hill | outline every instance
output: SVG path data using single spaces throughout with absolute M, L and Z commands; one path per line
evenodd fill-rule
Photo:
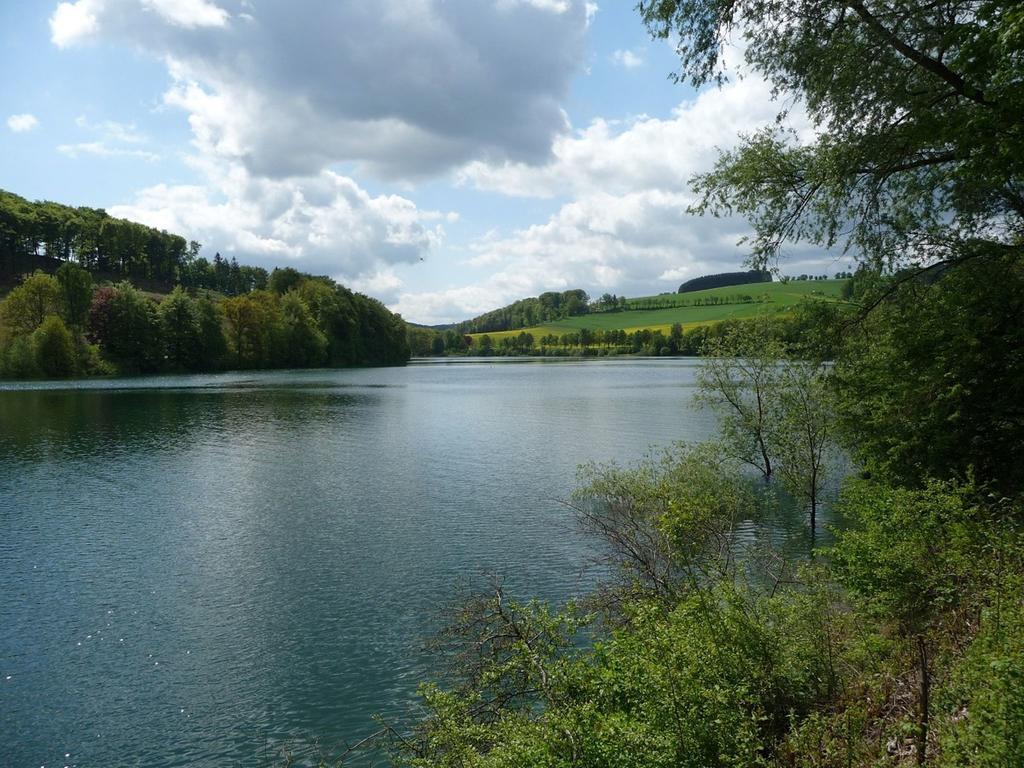
M 537 297 L 525 298 L 459 323 L 433 327 L 436 331 L 452 329 L 459 333 L 466 334 L 516 330 L 539 323 L 548 322 L 575 315 L 586 314 L 589 310 L 588 304 L 589 298 L 585 291 L 576 289 L 559 292 L 546 292 Z
M 212 262 L 198 256 L 200 245 L 175 234 L 109 216 L 103 209 L 77 208 L 51 202 L 32 202 L 0 189 L 0 379 L 59 378 L 120 374 L 339 366 L 404 364 L 410 356 L 405 321 L 374 299 L 352 291 L 329 278 L 301 273 L 293 268 L 268 270 L 238 264 L 216 255 Z
M 729 319 L 743 319 L 766 315 L 782 315 L 793 309 L 797 304 L 812 298 L 841 302 L 843 286 L 849 281 L 842 279 L 828 280 L 802 280 L 716 288 L 682 294 L 672 294 L 626 299 L 626 309 L 621 311 L 596 312 L 584 315 L 567 317 L 521 329 L 487 333 L 493 341 L 526 332 L 536 337 L 577 332 L 582 329 L 635 331 L 643 329 L 666 332 L 677 322 L 686 330 L 701 325 L 709 325 Z M 478 338 L 486 334 L 476 333 L 470 337 Z

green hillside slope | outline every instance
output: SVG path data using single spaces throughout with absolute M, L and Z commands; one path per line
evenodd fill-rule
M 537 337 L 547 334 L 562 334 L 586 328 L 593 330 L 621 330 L 632 331 L 643 329 L 668 331 L 673 324 L 679 323 L 686 329 L 701 325 L 708 325 L 728 319 L 744 319 L 763 315 L 785 313 L 801 302 L 811 298 L 841 301 L 842 286 L 848 281 L 836 280 L 779 282 L 716 288 L 684 294 L 668 294 L 628 299 L 626 311 L 595 313 L 570 317 L 528 328 L 486 334 L 496 341 L 506 336 L 517 336 L 524 331 Z M 476 338 L 485 334 L 471 334 Z

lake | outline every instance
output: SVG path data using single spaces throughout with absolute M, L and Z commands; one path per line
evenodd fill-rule
M 503 574 L 511 594 L 560 601 L 587 591 L 596 575 L 583 568 L 593 550 L 576 532 L 563 500 L 573 491 L 576 465 L 593 460 L 635 461 L 651 446 L 709 437 L 715 420 L 692 406 L 695 360 L 473 361 L 415 363 L 405 368 L 268 372 L 0 386 L 0 766 L 273 765 L 282 746 L 303 753 L 316 738 L 329 751 L 374 731 L 373 713 L 400 718 L 434 667 L 423 647 L 459 586 L 487 572 Z M 801 535 L 799 524 L 781 535 Z

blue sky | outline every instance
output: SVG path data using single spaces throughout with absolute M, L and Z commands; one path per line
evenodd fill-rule
M 580 0 L 302 0 L 78 0 L 0 4 L 0 105 L 0 186 L 27 197 L 98 207 L 200 240 L 208 257 L 216 250 L 267 267 L 290 265 L 332 276 L 380 298 L 411 320 L 430 323 L 459 319 L 524 296 L 569 287 L 634 295 L 673 289 L 683 278 L 742 266 L 743 221 L 690 218 L 688 177 L 711 166 L 718 149 L 771 120 L 777 109 L 765 84 L 755 75 L 700 94 L 668 79 L 679 63 L 669 42 L 651 40 L 629 2 L 584 3 Z M 833 271 L 843 265 L 804 252 L 785 271 Z

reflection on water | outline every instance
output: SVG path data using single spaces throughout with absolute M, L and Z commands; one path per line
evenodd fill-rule
M 691 408 L 693 360 L 428 364 L 399 369 L 259 373 L 15 386 L 0 391 L 0 765 L 160 766 L 270 763 L 276 748 L 320 737 L 328 748 L 372 731 L 371 714 L 399 715 L 414 698 L 416 683 L 431 672 L 421 644 L 436 625 L 435 607 L 446 601 L 458 581 L 486 570 L 506 574 L 512 590 L 559 601 L 590 588 L 592 575 L 580 571 L 592 550 L 576 534 L 562 499 L 571 493 L 576 465 L 591 460 L 634 461 L 652 445 L 705 438 L 714 427 L 709 416 Z M 806 529 L 797 515 L 743 532 L 806 548 Z

